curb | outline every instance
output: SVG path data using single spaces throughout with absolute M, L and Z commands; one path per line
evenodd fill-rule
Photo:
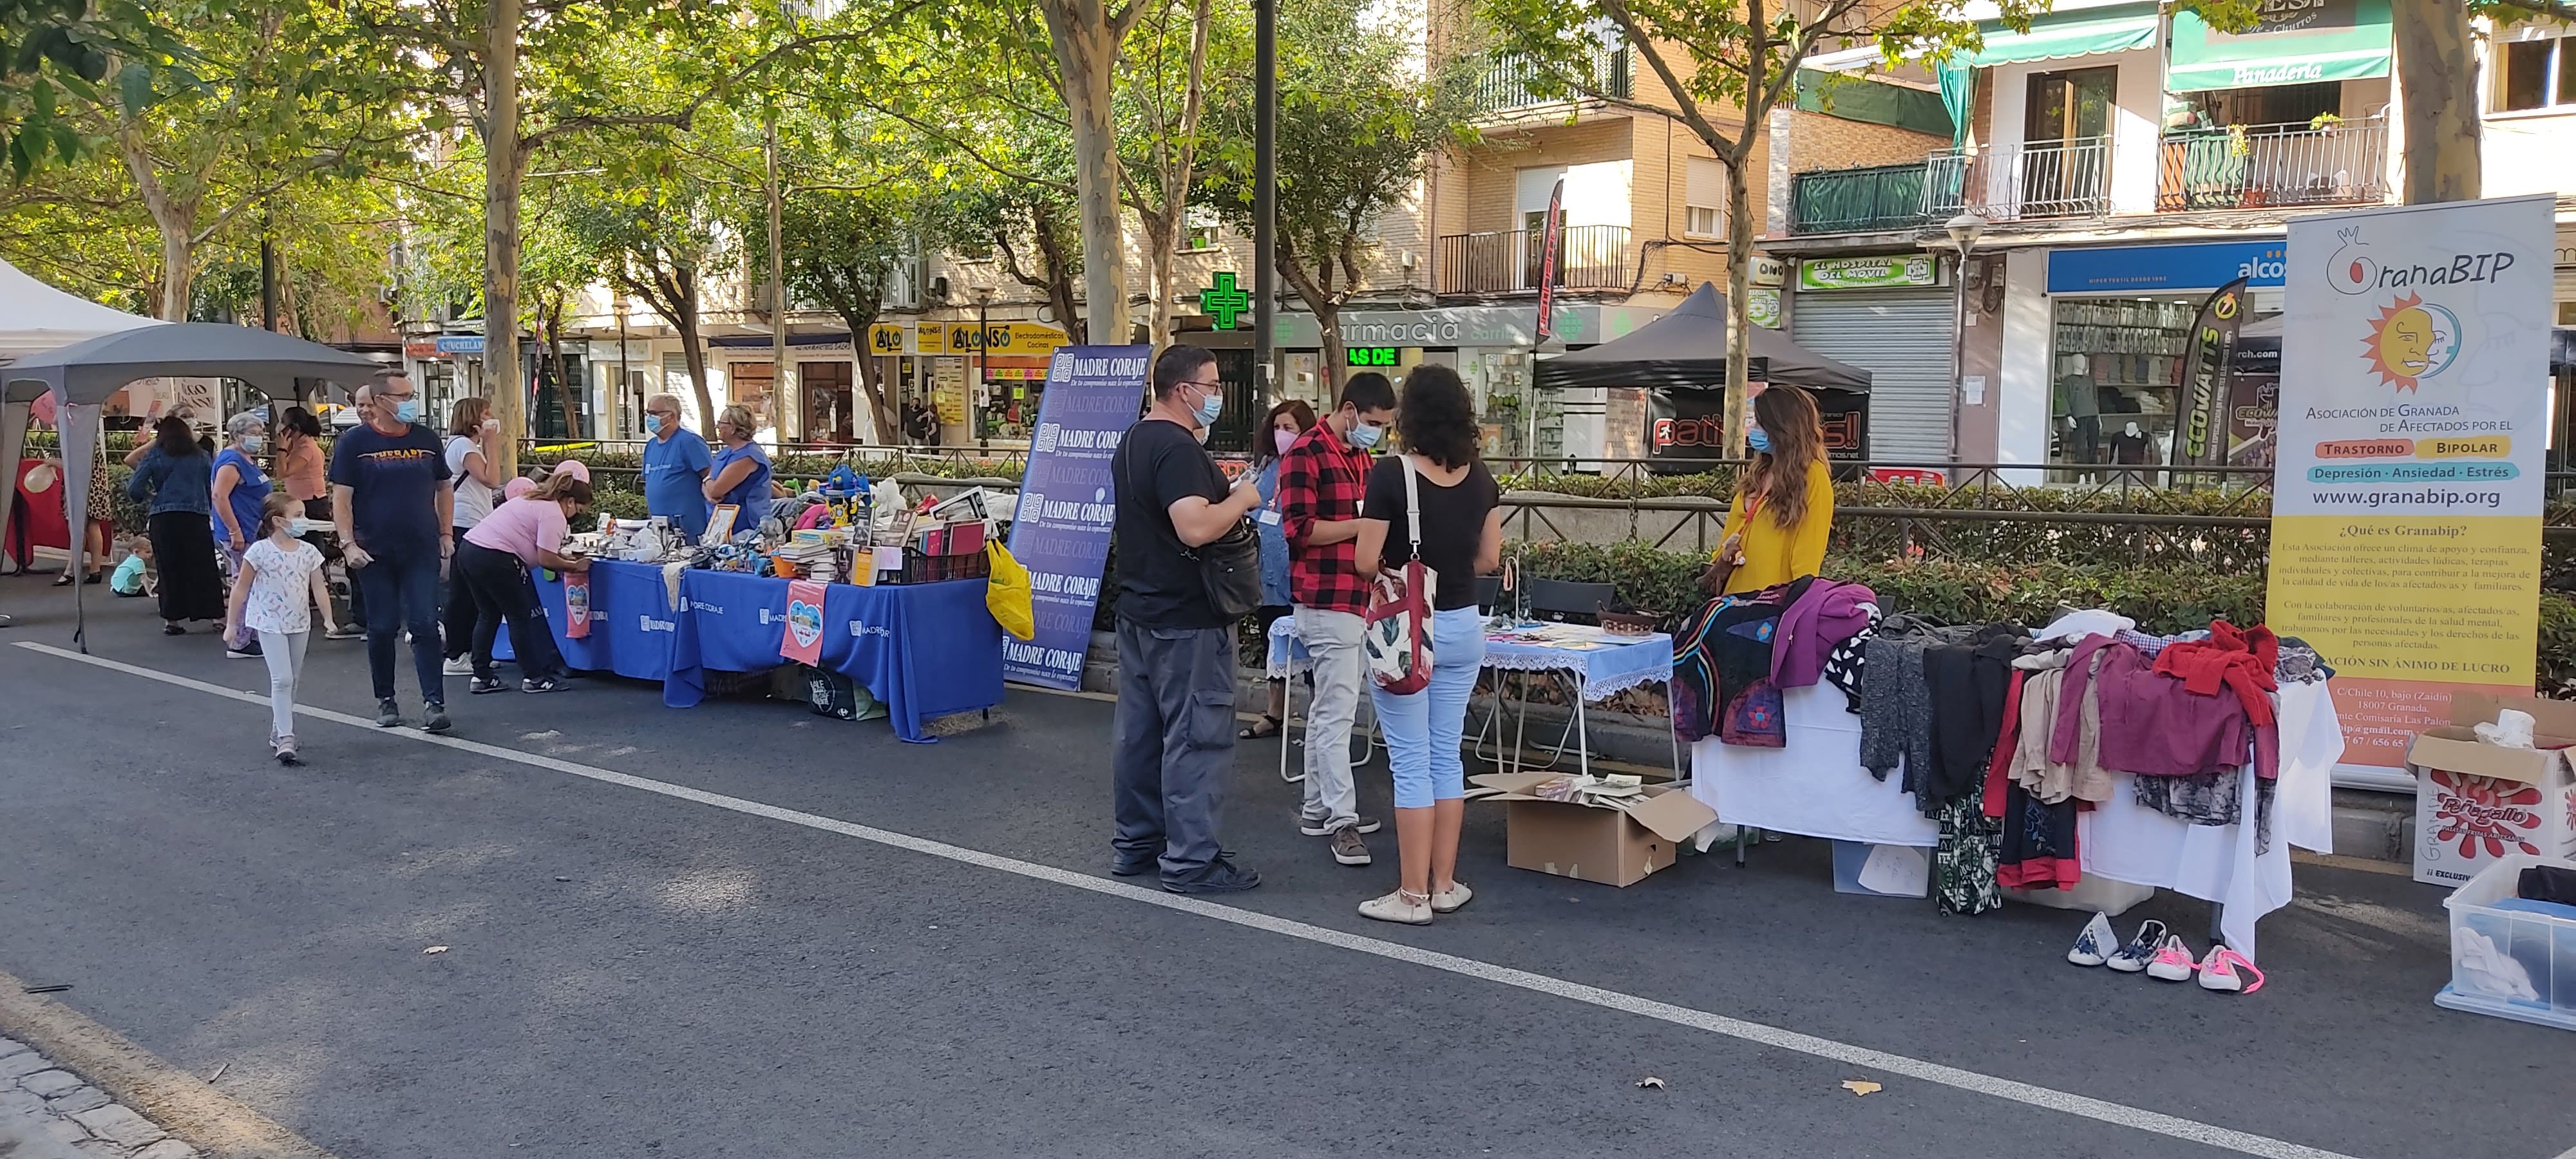
M 24 993 L 25 985 L 15 977 L 0 971 L 0 1032 L 29 1046 L 61 1066 L 70 1070 L 214 1159 L 335 1159 L 331 1154 L 200 1079 L 170 1065 L 118 1033 L 57 1001 Z

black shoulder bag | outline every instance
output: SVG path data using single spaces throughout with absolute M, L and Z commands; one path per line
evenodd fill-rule
M 1249 520 L 1239 520 L 1220 539 L 1186 553 L 1197 562 L 1209 602 L 1221 618 L 1234 621 L 1252 613 L 1263 604 L 1259 537 Z

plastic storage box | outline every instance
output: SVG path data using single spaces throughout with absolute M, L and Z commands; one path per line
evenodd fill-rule
M 2569 908 L 2517 899 L 2517 878 L 2526 866 L 2575 864 L 2526 854 L 2514 854 L 2493 862 L 2444 901 L 2450 917 L 2452 980 L 2433 999 L 2438 1006 L 2576 1031 L 2576 920 Z

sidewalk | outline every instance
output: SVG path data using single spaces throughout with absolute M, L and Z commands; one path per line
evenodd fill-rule
M 18 1159 L 193 1159 L 200 1153 L 70 1071 L 62 1069 L 20 1042 L 0 1037 L 0 1156 Z

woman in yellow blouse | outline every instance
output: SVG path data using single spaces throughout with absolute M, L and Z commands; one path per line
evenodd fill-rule
M 1818 409 L 1807 392 L 1794 387 L 1772 386 L 1751 399 L 1754 421 L 1745 434 L 1752 461 L 1740 477 L 1725 527 L 1725 537 L 1702 581 L 1715 595 L 1753 591 L 1817 574 L 1823 563 L 1835 504 Z

